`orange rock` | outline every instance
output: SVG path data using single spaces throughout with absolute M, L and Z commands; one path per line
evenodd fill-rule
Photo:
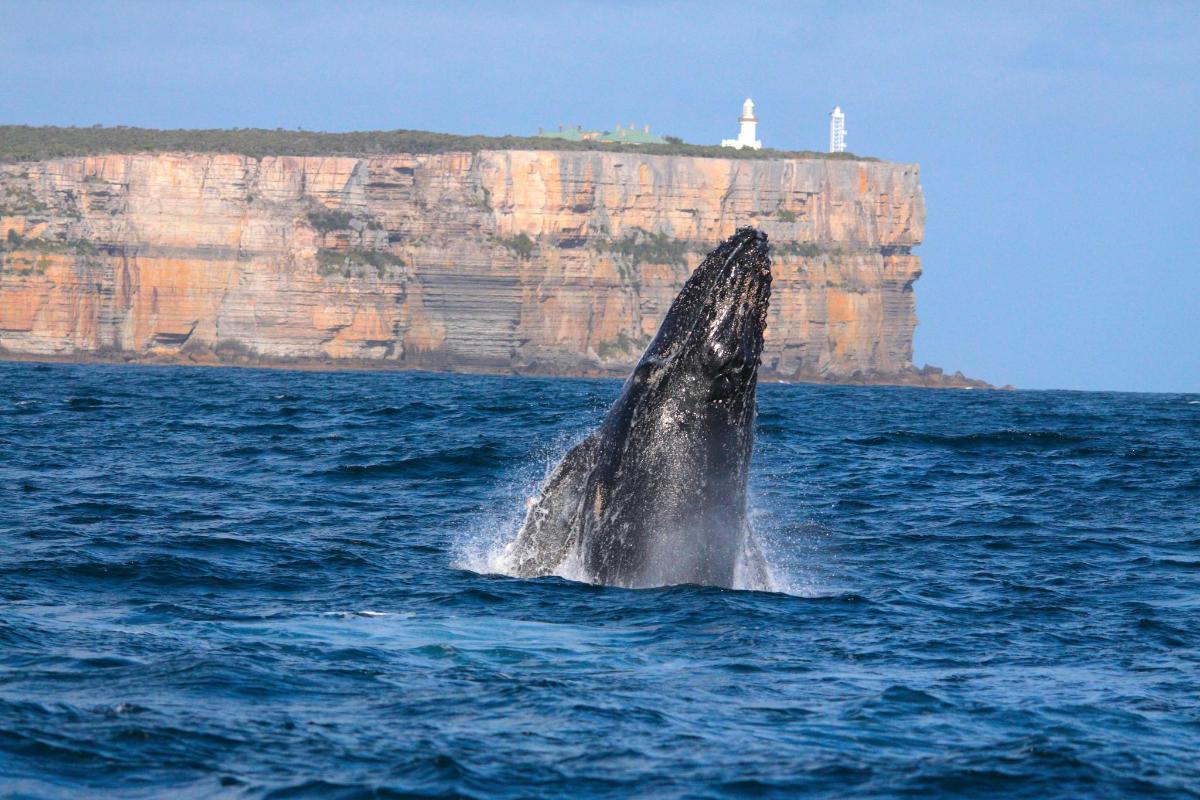
M 0 197 L 34 198 L 38 215 L 0 208 L 0 231 L 38 240 L 28 251 L 0 252 L 0 346 L 9 353 L 65 356 L 115 352 L 138 358 L 207 357 L 227 353 L 263 360 L 348 360 L 457 369 L 529 370 L 562 373 L 622 372 L 633 363 L 683 281 L 710 247 L 745 223 L 764 228 L 775 246 L 775 280 L 763 367 L 767 374 L 825 379 L 910 373 L 915 319 L 913 287 L 921 265 L 911 250 L 923 237 L 924 207 L 916 165 L 819 159 L 753 160 L 657 156 L 634 153 L 486 151 L 362 158 L 272 157 L 178 153 L 99 156 L 0 166 Z

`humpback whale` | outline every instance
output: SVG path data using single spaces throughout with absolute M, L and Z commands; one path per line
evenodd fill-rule
M 770 294 L 771 276 L 767 235 L 747 226 L 719 245 L 690 276 L 600 426 L 564 456 L 529 503 L 525 521 L 503 556 L 508 572 L 521 578 L 558 574 L 592 583 L 636 588 L 686 583 L 753 589 L 772 589 L 770 574 L 747 516 L 746 482 L 753 448 L 757 377 Z

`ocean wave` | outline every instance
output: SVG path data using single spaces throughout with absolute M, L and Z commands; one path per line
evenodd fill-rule
M 73 411 L 86 411 L 101 408 L 110 407 L 111 404 L 99 398 L 88 396 L 79 396 L 70 398 L 65 401 L 67 408 Z
M 898 444 L 929 445 L 964 450 L 1016 446 L 1031 448 L 1054 448 L 1086 442 L 1088 437 L 1054 431 L 1036 430 L 1003 430 L 951 435 L 907 430 L 897 430 L 886 433 L 860 438 L 846 439 L 848 443 L 865 446 L 874 446 Z
M 456 448 L 391 460 L 372 463 L 358 463 L 342 464 L 325 470 L 309 473 L 308 477 L 356 480 L 363 479 L 392 477 L 434 478 L 493 466 L 501 447 L 491 442 L 477 446 Z
M 0 365 L 0 527 L 6 535 L 0 566 L 0 758 L 5 792 L 35 796 L 502 796 L 1010 796 L 1038 798 L 1196 796 L 1200 708 L 1194 682 L 1200 566 L 1194 502 L 1200 481 L 1195 405 L 1174 397 L 1085 393 L 968 393 L 763 384 L 751 484 L 752 518 L 786 594 L 681 586 L 632 591 L 581 583 L 574 574 L 519 581 L 497 565 L 547 467 L 599 419 L 621 383 L 447 375 Z

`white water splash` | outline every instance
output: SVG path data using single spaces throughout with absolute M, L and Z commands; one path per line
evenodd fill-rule
M 805 598 L 825 596 L 830 591 L 819 578 L 822 556 L 819 552 L 818 539 L 824 535 L 823 529 L 811 524 L 787 531 L 778 530 L 768 514 L 757 510 L 752 515 L 768 570 L 773 585 L 770 591 Z
M 582 436 L 569 437 L 559 436 L 552 445 L 540 453 L 537 460 L 515 470 L 501 486 L 496 499 L 490 506 L 482 508 L 468 529 L 460 535 L 455 545 L 451 567 L 482 574 L 515 576 L 511 556 L 511 548 L 524 521 L 528 508 L 536 499 L 538 489 L 549 477 L 555 466 L 572 447 L 582 440 Z
M 514 545 L 528 509 L 536 500 L 540 487 L 566 452 L 580 440 L 574 439 L 561 441 L 549 454 L 545 454 L 540 466 L 522 469 L 509 481 L 492 507 L 482 510 L 471 526 L 459 537 L 451 564 L 453 568 L 482 574 L 517 577 L 514 556 Z M 817 580 L 809 562 L 814 538 L 821 530 L 815 525 L 805 525 L 796 537 L 772 530 L 773 515 L 755 508 L 751 513 L 756 530 L 755 535 L 767 566 L 768 586 L 754 585 L 745 564 L 749 554 L 744 554 L 735 570 L 733 590 L 764 591 L 803 597 L 817 597 L 826 593 Z M 566 580 L 582 583 L 594 583 L 583 568 L 578 551 L 573 549 L 551 574 Z
M 531 489 L 527 486 L 506 505 L 508 511 L 495 509 L 482 513 L 460 540 L 451 567 L 482 574 L 518 577 L 514 555 L 517 537 L 529 508 L 536 500 L 540 481 Z M 589 584 L 577 555 L 574 551 L 552 574 L 565 579 Z M 526 498 L 522 504 L 520 497 Z

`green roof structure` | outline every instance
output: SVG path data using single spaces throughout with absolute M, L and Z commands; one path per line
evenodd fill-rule
M 650 133 L 648 124 L 642 128 L 631 125 L 626 129 L 618 125 L 615 131 L 605 133 L 599 137 L 599 141 L 615 143 L 638 144 L 667 144 L 666 139 L 657 135 Z
M 560 125 L 557 130 L 543 131 L 539 130 L 537 137 L 546 138 L 560 139 L 568 141 L 582 141 L 595 138 L 601 133 L 597 131 L 583 131 L 580 127 L 576 126 L 564 127 Z
M 639 128 L 631 124 L 628 128 L 617 125 L 614 131 L 587 130 L 579 126 L 561 126 L 556 130 L 543 131 L 539 130 L 537 137 L 544 138 L 559 139 L 569 141 L 595 141 L 605 143 L 632 144 L 667 144 L 667 139 L 651 133 L 648 125 Z

